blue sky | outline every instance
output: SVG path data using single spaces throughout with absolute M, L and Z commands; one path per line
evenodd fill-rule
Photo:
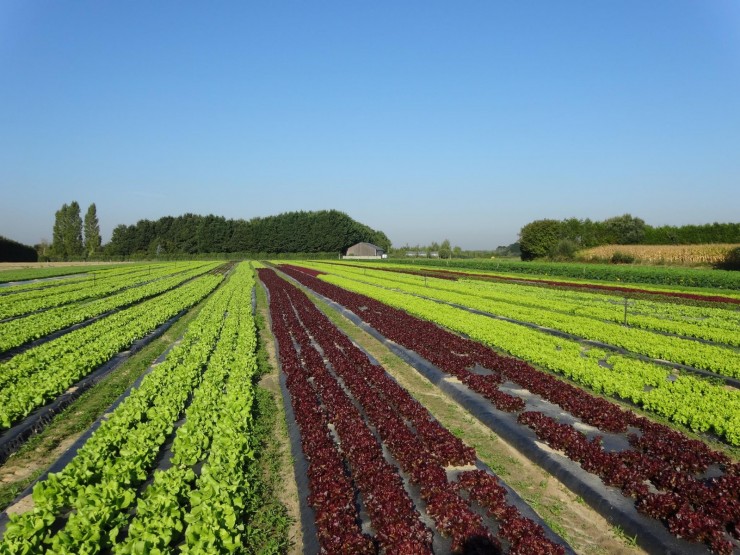
M 738 221 L 740 214 L 740 1 L 681 0 L 414 2 L 351 1 L 127 2 L 0 0 L 0 234 L 28 243 L 50 238 L 55 211 L 65 202 L 96 203 L 105 242 L 115 225 L 189 212 L 247 219 L 293 210 L 338 209 L 387 234 L 396 246 L 448 239 L 464 248 L 490 248 L 515 241 L 520 227 L 533 219 L 571 217 L 601 219 L 629 212 L 654 225 Z

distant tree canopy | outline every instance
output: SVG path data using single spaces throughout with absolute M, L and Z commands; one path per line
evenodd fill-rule
M 435 241 L 428 245 L 416 245 L 412 246 L 408 244 L 395 248 L 386 251 L 391 257 L 400 257 L 404 258 L 411 257 L 420 257 L 449 259 L 453 257 L 458 258 L 466 258 L 475 256 L 480 251 L 465 251 L 457 245 L 453 246 L 449 239 L 445 238 L 441 244 Z
M 695 244 L 718 243 L 740 243 L 740 223 L 716 223 L 702 225 L 666 226 L 655 227 L 647 226 L 644 240 L 644 244 Z
M 522 260 L 531 260 L 542 257 L 547 256 L 552 252 L 560 238 L 561 232 L 561 222 L 550 219 L 545 219 L 541 220 L 537 220 L 526 225 L 521 229 L 519 239 Z
M 140 220 L 134 226 L 119 225 L 113 231 L 110 243 L 106 245 L 106 252 L 112 255 L 128 256 L 134 254 L 191 254 L 240 252 L 255 253 L 302 253 L 339 252 L 358 242 L 364 241 L 372 243 L 386 250 L 390 249 L 390 241 L 386 235 L 354 220 L 346 214 L 335 210 L 309 212 L 301 211 L 260 218 L 231 220 L 220 216 L 187 214 L 175 217 L 163 217 L 156 221 Z
M 581 220 L 574 218 L 563 220 L 539 220 L 526 224 L 519 233 L 522 260 L 529 260 L 546 256 L 557 258 L 560 254 L 573 248 L 583 249 L 608 244 L 645 244 L 650 245 L 675 244 L 740 243 L 740 223 L 717 223 L 701 225 L 671 226 L 652 227 L 639 218 L 626 214 L 601 221 Z
M 509 245 L 499 245 L 492 254 L 495 256 L 500 256 L 504 257 L 509 256 L 520 256 L 521 252 L 520 243 L 516 242 Z
M 0 235 L 0 262 L 36 262 L 38 259 L 38 255 L 36 250 L 34 247 L 28 246 L 4 237 Z

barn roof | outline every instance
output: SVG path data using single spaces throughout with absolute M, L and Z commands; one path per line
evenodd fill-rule
M 377 250 L 384 250 L 383 248 L 368 242 L 359 242 L 347 248 L 349 248 L 356 247 L 362 245 L 366 245 L 371 247 Z

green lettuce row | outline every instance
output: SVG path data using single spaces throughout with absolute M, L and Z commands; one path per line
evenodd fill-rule
M 123 306 L 132 304 L 167 291 L 190 279 L 206 273 L 209 267 L 200 267 L 170 277 L 166 277 L 144 285 L 134 287 L 101 299 L 86 303 L 60 307 L 0 324 L 0 353 L 22 345 L 30 341 L 44 337 L 52 333 L 87 320 Z
M 19 515 L 12 515 L 0 547 L 0 554 L 39 552 L 45 550 L 55 553 L 95 553 L 111 548 L 129 519 L 128 510 L 135 503 L 137 487 L 149 476 L 160 448 L 172 431 L 191 394 L 200 382 L 203 371 L 220 336 L 230 301 L 239 284 L 230 279 L 225 286 L 217 290 L 190 325 L 181 343 L 171 350 L 165 361 L 156 367 L 110 416 L 83 446 L 74 458 L 60 473 L 50 474 L 46 480 L 37 484 L 33 490 L 34 509 Z M 73 510 L 63 529 L 54 535 L 54 523 L 69 510 Z
M 542 287 L 521 283 L 500 282 L 469 279 L 450 280 L 396 272 L 367 269 L 361 267 L 317 262 L 301 262 L 301 264 L 324 272 L 347 276 L 370 276 L 384 279 L 389 282 L 397 282 L 454 292 L 477 295 L 508 303 L 591 317 L 601 320 L 623 323 L 623 296 L 595 293 L 583 290 L 574 290 Z M 679 332 L 693 337 L 695 331 L 700 336 L 717 328 L 723 331 L 734 331 L 740 324 L 740 313 L 733 307 L 720 307 L 678 304 L 656 300 L 637 299 L 629 308 L 629 322 L 631 326 L 670 332 L 665 326 L 675 323 L 685 325 Z M 713 337 L 702 337 L 712 341 Z
M 29 299 L 66 292 L 73 291 L 87 286 L 106 282 L 112 279 L 120 279 L 124 277 L 150 273 L 151 271 L 160 272 L 167 267 L 167 263 L 158 263 L 154 264 L 141 264 L 121 266 L 101 271 L 89 272 L 79 277 L 61 280 L 41 282 L 0 288 L 3 303 L 9 301 L 7 297 L 11 296 L 16 299 Z M 190 262 L 191 266 L 195 263 Z
M 455 281 L 398 273 L 365 269 L 354 266 L 323 265 L 316 263 L 310 267 L 345 276 L 365 276 L 414 285 L 422 283 L 427 287 L 452 292 L 474 295 L 497 301 L 571 315 L 583 316 L 606 322 L 623 323 L 624 315 L 622 307 L 623 297 L 585 292 L 507 283 L 476 280 L 461 280 Z M 629 309 L 628 321 L 631 327 L 682 335 L 740 347 L 740 312 L 732 309 L 685 305 L 667 302 L 638 300 Z
M 251 303 L 247 301 L 245 315 L 239 341 L 229 363 L 232 367 L 226 392 L 213 435 L 213 441 L 208 458 L 197 481 L 197 488 L 192 491 L 189 497 L 190 511 L 185 517 L 187 524 L 185 533 L 186 545 L 181 552 L 189 554 L 224 554 L 239 551 L 242 545 L 258 544 L 259 527 L 246 525 L 259 509 L 259 497 L 254 492 L 255 473 L 259 471 L 254 462 L 252 405 L 254 401 L 253 377 L 257 370 L 256 351 L 256 328 L 251 313 Z
M 21 309 L 26 310 L 44 308 L 46 303 L 53 305 L 57 303 L 68 302 L 66 297 L 71 295 L 73 300 L 75 295 L 80 295 L 93 288 L 103 290 L 118 282 L 128 282 L 141 280 L 143 276 L 148 276 L 150 269 L 146 267 L 139 267 L 132 270 L 130 268 L 94 274 L 68 281 L 53 282 L 39 285 L 35 288 L 15 292 L 4 289 L 0 292 L 5 294 L 0 295 L 0 313 L 4 318 L 9 310 L 19 314 Z M 155 275 L 162 272 L 165 266 L 159 265 L 154 267 Z
M 427 287 L 423 285 L 393 282 L 392 287 L 407 293 L 419 295 L 472 308 L 505 317 L 565 332 L 582 338 L 605 343 L 653 358 L 687 365 L 706 370 L 730 377 L 740 377 L 740 352 L 736 350 L 675 337 L 670 337 L 642 330 L 571 314 L 564 314 L 540 308 L 523 306 L 506 302 L 497 302 L 488 298 L 477 296 L 473 293 L 463 293 Z M 356 279 L 382 287 L 389 287 L 388 280 L 370 275 L 356 275 L 351 279 Z
M 451 263 L 441 260 L 425 260 L 422 265 L 436 268 L 461 269 L 480 271 L 541 276 L 551 278 L 556 277 L 571 278 L 579 281 L 590 280 L 598 282 L 608 281 L 623 284 L 650 284 L 674 286 L 672 290 L 694 287 L 740 290 L 740 276 L 737 272 L 720 270 L 647 266 L 638 266 L 606 264 L 587 264 L 544 262 L 474 259 L 476 260 L 457 260 Z M 419 267 L 418 262 L 407 260 L 398 260 L 395 264 L 407 267 L 412 266 Z
M 118 312 L 85 327 L 73 331 L 58 338 L 28 350 L 0 363 L 0 395 L 4 388 L 21 378 L 27 377 L 38 371 L 56 363 L 61 357 L 71 356 L 73 361 L 76 353 L 85 348 L 88 343 L 97 341 L 100 335 L 116 327 L 124 333 L 125 328 L 142 316 L 151 311 L 151 307 L 161 304 L 169 305 L 169 300 L 178 297 L 171 291 L 166 294 Z M 217 283 L 221 278 L 212 279 L 213 276 L 203 276 L 183 287 L 180 291 L 193 290 L 193 284 L 197 283 L 195 290 L 205 283 Z M 107 359 L 101 358 L 101 362 Z
M 146 268 L 123 275 L 115 275 L 102 279 L 88 280 L 84 283 L 77 285 L 67 285 L 19 295 L 0 296 L 0 319 L 4 319 L 85 300 L 107 296 L 128 287 L 177 273 L 194 266 L 192 262 L 184 265 L 155 267 L 153 272 Z M 215 263 L 210 265 L 215 268 Z
M 568 277 L 546 274 L 530 274 L 523 272 L 508 271 L 505 267 L 505 261 L 497 261 L 501 267 L 496 269 L 495 265 L 489 269 L 478 269 L 461 267 L 456 263 L 461 261 L 452 261 L 448 266 L 446 261 L 442 264 L 438 264 L 436 260 L 426 260 L 422 263 L 397 259 L 393 262 L 369 263 L 374 265 L 380 264 L 382 268 L 400 269 L 409 271 L 431 270 L 441 272 L 447 271 L 462 275 L 470 274 L 472 279 L 478 279 L 474 275 L 517 280 L 536 283 L 540 282 L 549 287 L 547 282 L 552 281 L 565 284 L 576 284 L 602 286 L 615 286 L 632 290 L 636 293 L 648 293 L 652 294 L 671 293 L 686 293 L 699 296 L 714 296 L 718 295 L 735 299 L 740 299 L 740 288 L 733 289 L 719 288 L 715 286 L 706 286 L 690 285 L 688 281 L 683 284 L 671 284 L 636 282 L 618 278 L 608 279 L 585 278 L 581 269 L 581 274 Z M 366 264 L 355 261 L 342 260 L 331 263 L 338 265 L 360 267 Z M 681 269 L 672 268 L 685 277 L 686 272 L 693 272 L 690 268 Z M 711 270 L 712 274 L 723 273 L 729 275 L 734 272 L 728 271 L 722 272 Z M 620 268 L 611 264 L 611 268 Z M 593 265 L 588 264 L 587 268 Z
M 59 273 L 53 273 L 54 268 L 33 269 L 28 271 L 27 277 L 22 278 L 28 280 L 39 279 L 76 274 L 82 274 L 79 276 L 56 280 L 36 281 L 7 286 L 0 288 L 0 294 L 12 294 L 40 289 L 64 286 L 70 284 L 77 284 L 88 280 L 93 281 L 93 273 L 96 278 L 103 278 L 113 275 L 122 275 L 126 273 L 140 270 L 145 265 L 138 263 L 132 264 L 105 266 L 83 266 L 59 268 L 66 271 Z M 15 281 L 21 280 L 8 280 L 5 276 L 8 271 L 0 271 L 0 282 Z M 43 273 L 46 269 L 52 272 L 47 274 Z M 37 271 L 39 275 L 32 275 Z
M 178 429 L 173 442 L 171 461 L 172 465 L 167 471 L 155 472 L 153 484 L 147 488 L 137 505 L 136 516 L 131 523 L 126 540 L 115 546 L 114 552 L 123 554 L 152 552 L 156 550 L 166 550 L 172 543 L 180 540 L 183 534 L 189 497 L 196 481 L 196 475 L 192 467 L 205 459 L 208 451 L 222 439 L 223 429 L 213 434 L 228 407 L 229 394 L 224 398 L 227 380 L 230 388 L 236 374 L 244 371 L 238 354 L 245 345 L 253 345 L 255 332 L 251 312 L 251 272 L 246 265 L 242 265 L 231 279 L 238 280 L 240 284 L 228 308 L 228 314 L 216 349 L 208 362 L 208 367 L 187 411 L 184 424 Z
M 543 287 L 526 283 L 517 283 L 471 279 L 465 279 L 463 275 L 457 281 L 396 272 L 367 269 L 354 265 L 314 262 L 301 262 L 301 264 L 331 273 L 344 272 L 351 272 L 356 275 L 370 275 L 411 284 L 422 284 L 426 286 L 449 290 L 454 292 L 467 291 L 527 306 L 550 306 L 556 304 L 562 308 L 564 312 L 588 315 L 594 311 L 597 318 L 620 322 L 623 315 L 619 310 L 619 306 L 608 304 L 623 302 L 625 296 L 615 292 L 611 294 L 589 292 L 591 291 Z M 684 324 L 704 327 L 719 327 L 729 330 L 735 329 L 740 323 L 740 314 L 735 307 L 722 307 L 701 305 L 679 304 L 666 300 L 638 299 L 630 310 L 630 316 L 641 317 L 643 312 L 656 317 L 660 320 L 670 319 L 677 320 L 697 320 Z M 402 271 L 408 267 L 401 267 Z
M 140 263 L 135 264 L 105 264 L 89 266 L 61 266 L 45 268 L 35 268 L 16 270 L 6 270 L 0 271 L 0 283 L 41 279 L 52 277 L 63 276 L 73 274 L 82 274 L 94 272 L 97 274 L 112 271 L 119 271 L 123 268 L 132 268 L 140 265 Z M 12 285 L 8 289 L 43 286 L 37 283 Z
M 578 342 L 556 337 L 514 324 L 470 313 L 464 310 L 401 293 L 382 289 L 337 276 L 321 275 L 321 279 L 357 293 L 363 294 L 389 305 L 468 336 L 475 340 L 556 373 L 567 376 L 575 382 L 589 387 L 597 392 L 626 399 L 645 409 L 698 432 L 712 432 L 731 445 L 740 445 L 740 392 L 688 375 L 682 375 L 673 381 L 669 380 L 670 372 L 665 367 L 597 349 L 592 349 L 586 352 Z M 599 362 L 604 362 L 614 368 L 603 367 Z
M 740 335 L 736 332 L 740 324 L 740 313 L 732 309 L 702 307 L 652 301 L 639 300 L 629 301 L 628 312 L 628 322 L 630 327 L 702 339 L 734 346 L 740 346 Z M 624 320 L 623 304 L 624 298 L 613 296 L 598 296 L 586 293 L 568 293 L 564 296 L 562 290 L 548 290 L 544 288 L 522 286 L 522 292 L 512 291 L 504 296 L 494 286 L 489 288 L 487 282 L 460 281 L 460 292 L 527 306 L 604 321 L 622 324 Z
M 223 276 L 205 275 L 189 283 L 149 301 L 125 310 L 16 356 L 0 366 L 0 429 L 11 427 L 13 423 L 60 394 L 100 365 L 183 310 L 192 306 L 201 300 L 221 282 Z

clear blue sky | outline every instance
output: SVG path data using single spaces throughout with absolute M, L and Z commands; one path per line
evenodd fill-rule
M 336 208 L 387 234 L 396 246 L 448 239 L 464 248 L 490 248 L 515 241 L 520 227 L 533 219 L 574 217 L 600 219 L 629 212 L 655 225 L 740 221 L 740 2 L 733 0 L 494 1 L 285 1 L 233 2 L 0 0 L 0 234 L 28 243 L 51 238 L 54 213 L 64 202 L 96 203 L 105 242 L 114 225 L 190 212 L 246 219 L 288 211 Z

